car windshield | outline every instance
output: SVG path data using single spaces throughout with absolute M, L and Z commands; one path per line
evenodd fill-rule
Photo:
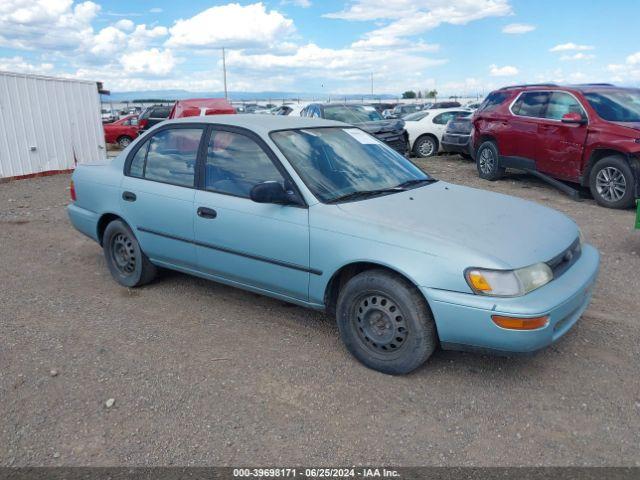
M 392 193 L 419 186 L 435 181 L 403 156 L 368 134 L 356 128 L 338 128 L 330 127 L 278 131 L 271 134 L 272 139 L 311 191 L 320 201 L 327 203 Z
M 402 119 L 408 121 L 417 121 L 421 120 L 430 114 L 428 113 L 430 112 L 422 111 L 418 111 L 420 112 L 416 112 L 408 114 L 403 116 Z
M 383 117 L 372 107 L 349 106 L 339 105 L 333 106 L 324 106 L 324 119 L 339 121 L 347 123 L 361 123 L 365 122 L 383 120 Z
M 620 90 L 589 92 L 584 94 L 590 104 L 599 116 L 606 121 L 619 122 L 640 122 L 640 90 Z

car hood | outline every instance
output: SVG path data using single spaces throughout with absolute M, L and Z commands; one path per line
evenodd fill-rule
M 374 135 L 376 134 L 401 130 L 403 129 L 405 124 L 403 120 L 397 119 L 390 119 L 386 120 L 373 121 L 360 123 L 355 124 L 356 126 L 369 133 Z
M 381 226 L 387 241 L 435 255 L 450 254 L 452 245 L 487 259 L 487 264 L 476 266 L 498 268 L 519 268 L 554 258 L 571 244 L 578 236 L 578 226 L 568 217 L 554 210 L 535 203 L 504 195 L 446 183 L 440 181 L 419 188 L 366 200 L 339 204 L 339 208 L 354 220 L 360 220 L 373 227 L 371 231 L 380 239 Z M 440 252 L 431 250 L 436 246 L 445 244 L 446 248 Z

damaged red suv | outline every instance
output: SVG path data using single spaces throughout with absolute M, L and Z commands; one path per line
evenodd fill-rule
M 560 86 L 552 84 L 507 86 L 488 95 L 473 117 L 472 149 L 480 178 L 497 180 L 510 168 L 526 171 L 543 179 L 570 194 L 577 196 L 577 185 L 589 188 L 593 197 L 600 205 L 611 208 L 629 208 L 640 194 L 640 89 L 622 88 L 607 84 Z

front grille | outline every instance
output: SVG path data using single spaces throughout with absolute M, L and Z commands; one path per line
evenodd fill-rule
M 546 263 L 551 269 L 555 278 L 557 278 L 567 271 L 579 258 L 581 254 L 581 247 L 579 238 L 576 238 L 574 242 L 568 248 Z

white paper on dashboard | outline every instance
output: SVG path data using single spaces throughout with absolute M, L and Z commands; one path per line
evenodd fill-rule
M 352 128 L 350 129 L 342 129 L 347 133 L 355 139 L 362 144 L 379 144 L 378 140 L 361 130 Z

